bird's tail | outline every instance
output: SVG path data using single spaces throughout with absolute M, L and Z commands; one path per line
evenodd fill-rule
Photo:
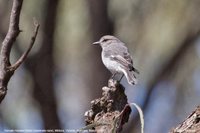
M 126 72 L 124 73 L 126 78 L 127 78 L 128 83 L 133 85 L 137 84 L 137 80 L 135 76 L 133 71 L 126 70 L 128 71 L 124 71 Z

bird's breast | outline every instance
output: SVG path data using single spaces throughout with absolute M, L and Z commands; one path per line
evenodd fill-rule
M 111 70 L 111 73 L 115 73 L 116 72 L 121 73 L 121 65 L 117 62 L 110 58 L 112 57 L 108 56 L 105 56 L 105 55 L 102 51 L 102 56 L 101 54 L 102 58 L 102 61 L 103 63 L 110 72 Z

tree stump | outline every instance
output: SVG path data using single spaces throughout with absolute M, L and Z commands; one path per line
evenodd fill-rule
M 128 122 L 129 116 L 131 112 L 131 109 L 127 101 L 127 97 L 124 91 L 125 88 L 118 82 L 116 80 L 110 79 L 108 82 L 108 87 L 103 87 L 102 90 L 102 97 L 91 101 L 91 109 L 85 112 L 85 119 L 86 125 L 93 125 L 93 129 L 98 133 L 113 133 L 111 132 L 119 133 L 122 129 L 123 125 L 127 122 Z

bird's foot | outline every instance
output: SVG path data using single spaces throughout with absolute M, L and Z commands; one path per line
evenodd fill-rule
M 123 73 L 119 80 L 120 83 L 124 75 Z

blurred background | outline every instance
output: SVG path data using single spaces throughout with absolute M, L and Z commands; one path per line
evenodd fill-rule
M 33 20 L 34 16 L 41 25 L 37 39 L 33 48 L 24 64 L 17 70 L 9 83 L 7 94 L 0 107 L 0 132 L 4 132 L 4 129 L 52 129 L 56 128 L 69 129 L 79 129 L 84 126 L 84 112 L 90 108 L 90 101 L 101 96 L 101 88 L 107 85 L 107 81 L 110 76 L 110 72 L 102 65 L 100 54 L 101 48 L 97 46 L 91 46 L 92 42 L 97 41 L 103 35 L 111 34 L 116 36 L 126 43 L 129 48 L 134 60 L 134 65 L 141 73 L 137 76 L 140 82 L 134 86 L 130 86 L 124 78 L 121 83 L 125 86 L 129 102 L 134 102 L 140 105 L 145 115 L 145 133 L 166 133 L 173 127 L 185 119 L 200 103 L 200 19 L 199 15 L 200 9 L 200 0 L 122 0 L 82 0 L 34 0 L 30 1 L 24 1 L 21 13 L 20 24 L 20 28 L 23 32 L 19 36 L 12 50 L 11 59 L 14 63 L 27 48 L 34 29 Z M 12 4 L 13 0 L 0 0 L 0 41 L 2 42 L 7 32 Z M 138 133 L 140 130 L 140 124 L 137 111 L 133 108 L 129 122 L 124 126 L 123 133 Z

